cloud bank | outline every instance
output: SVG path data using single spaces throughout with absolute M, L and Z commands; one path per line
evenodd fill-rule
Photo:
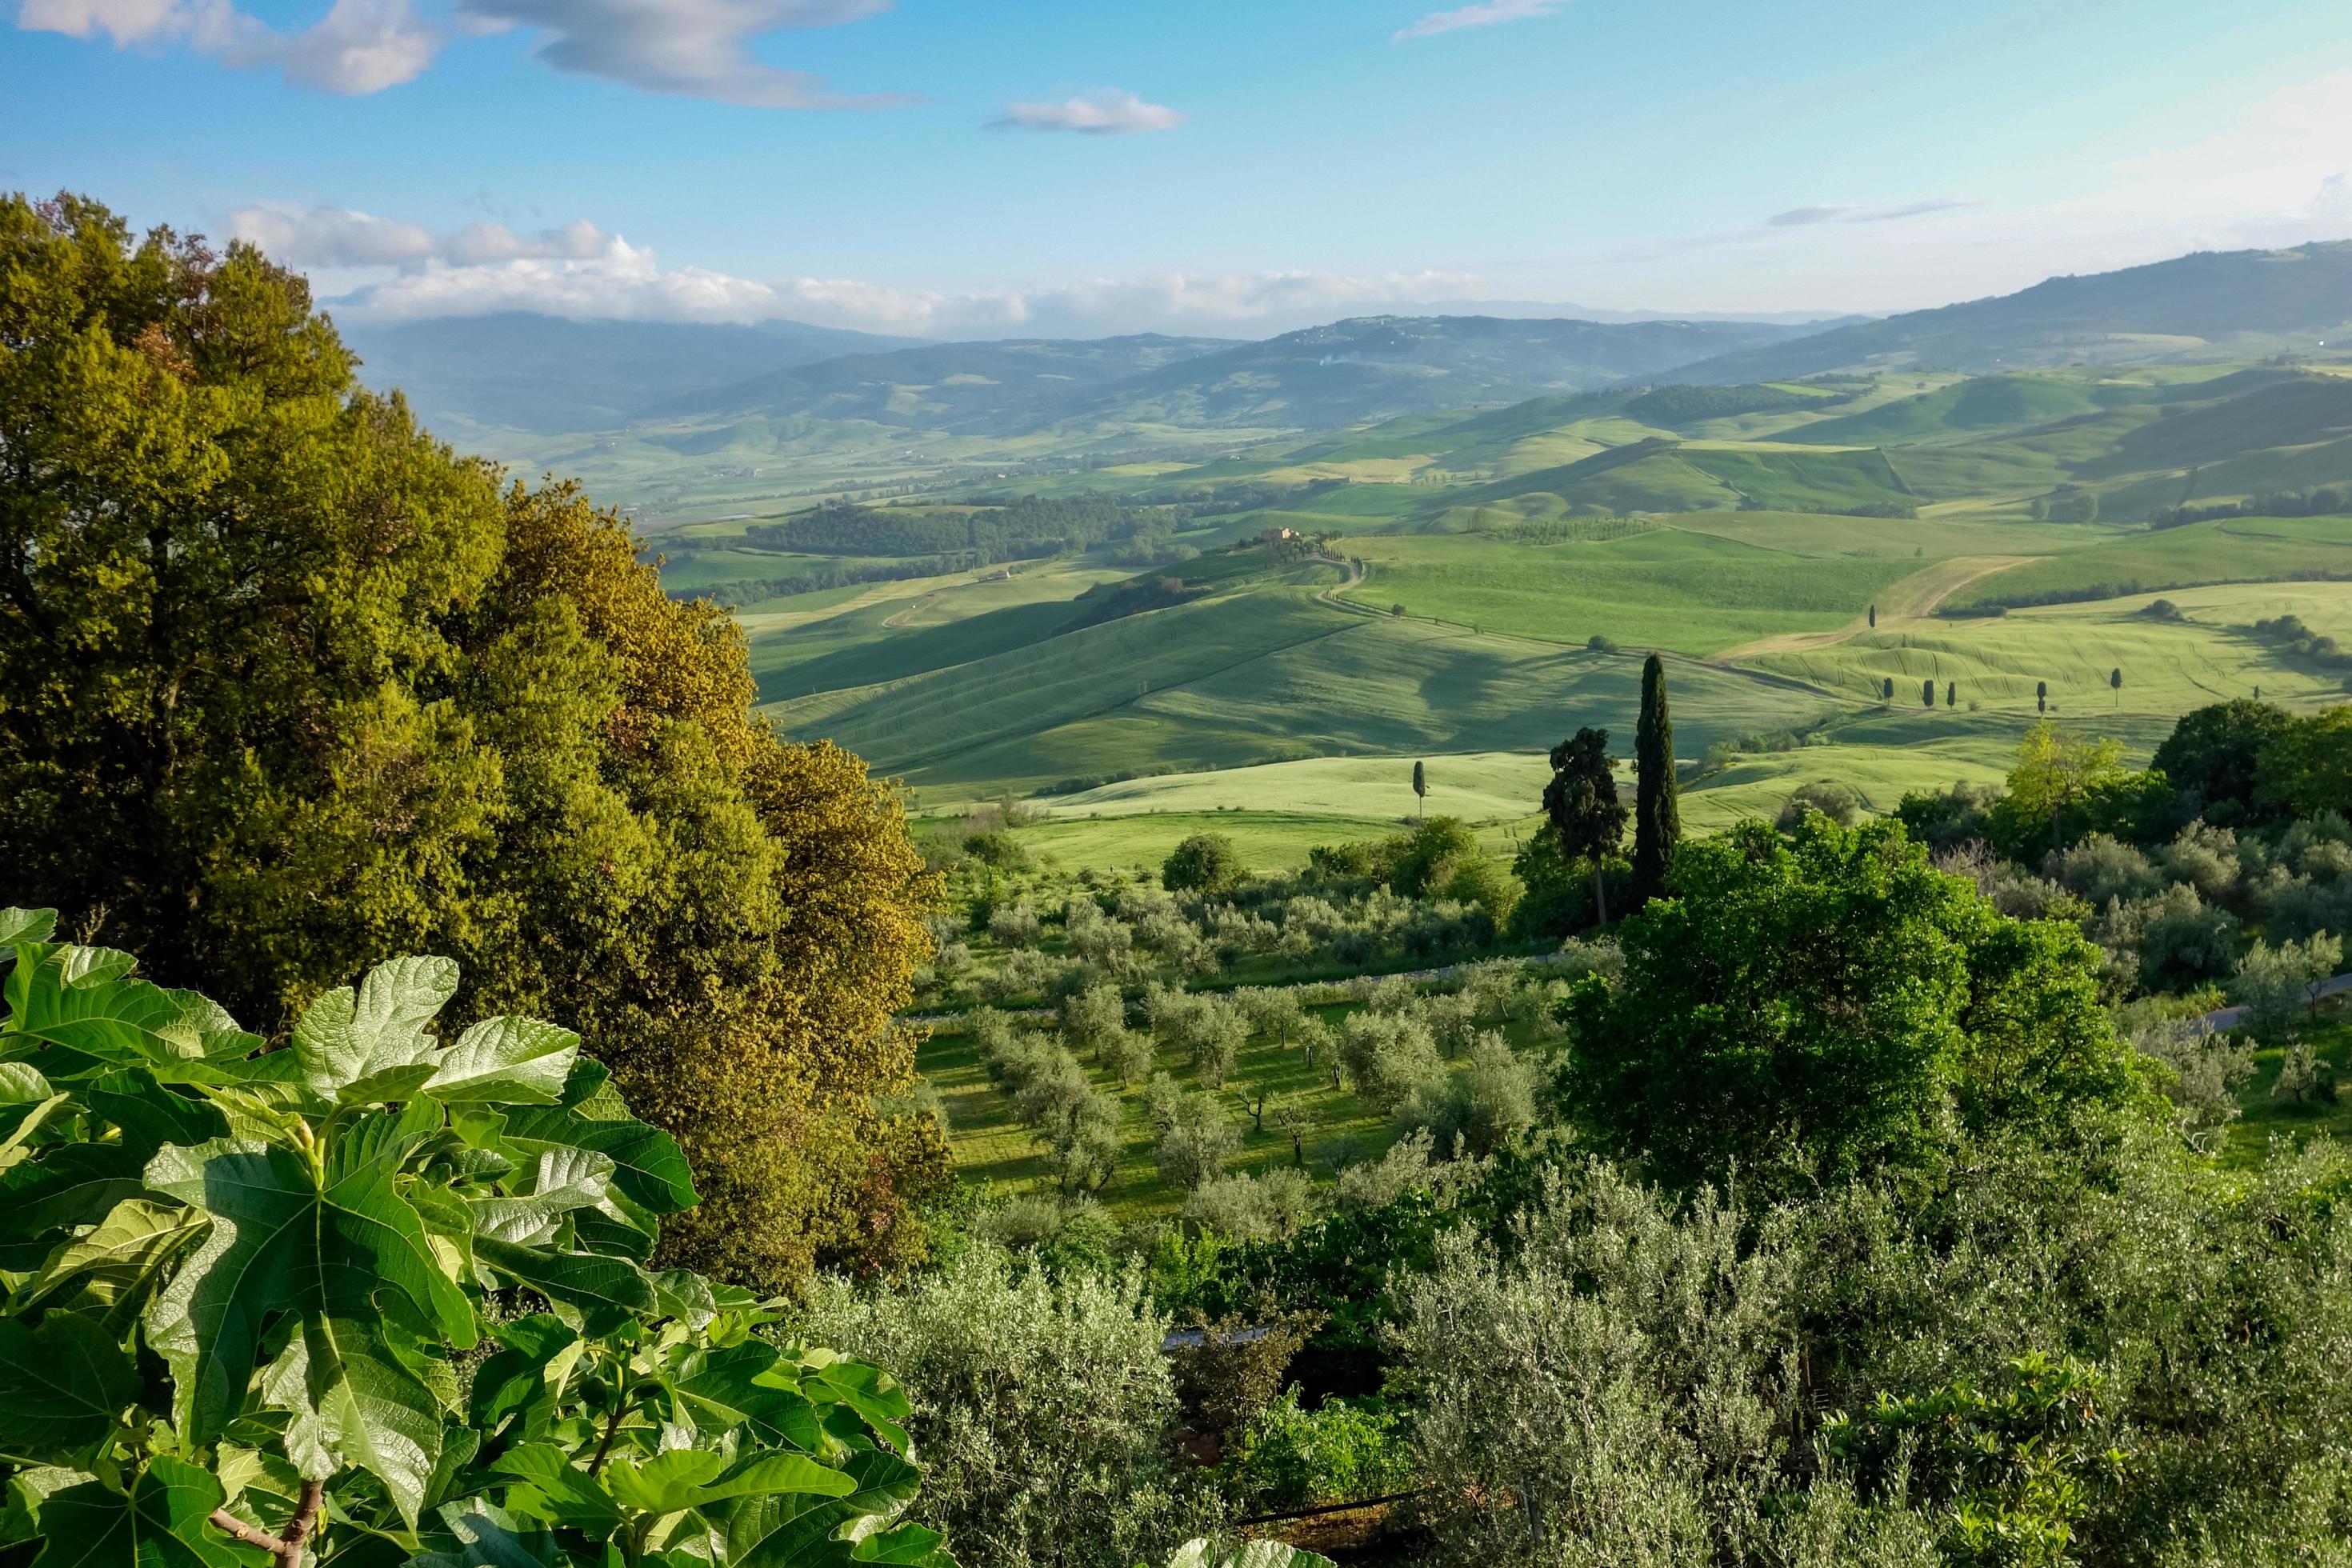
M 87 39 L 103 33 L 119 47 L 184 47 L 235 68 L 279 68 L 289 82 L 312 89 L 341 94 L 371 94 L 414 79 L 430 67 L 441 48 L 441 38 L 419 17 L 411 0 L 336 0 L 323 19 L 298 32 L 281 33 L 223 0 L 24 0 L 16 19 L 20 30 L 53 32 Z
M 904 289 L 858 279 L 790 276 L 752 279 L 698 267 L 664 268 L 652 252 L 584 221 L 526 235 L 489 222 L 443 234 L 369 214 L 330 207 L 255 206 L 232 215 L 229 229 L 286 265 L 357 275 L 357 287 L 332 304 L 337 315 L 376 323 L 519 310 L 590 319 L 745 322 L 777 320 L 924 337 L 1093 336 L 1147 331 L 1264 333 L 1483 290 L 1475 275 L 1441 271 L 1349 274 L 1314 271 L 1168 272 L 1131 279 L 1095 279 L 966 293 Z
M 1055 103 L 1044 102 L 1014 103 L 990 123 L 992 128 L 1045 131 L 1069 131 L 1097 136 L 1175 129 L 1187 117 L 1173 109 L 1146 101 L 1131 92 L 1107 90 Z

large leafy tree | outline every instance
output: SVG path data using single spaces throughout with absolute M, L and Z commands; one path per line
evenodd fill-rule
M 1623 837 L 1627 814 L 1619 798 L 1612 762 L 1607 751 L 1608 731 L 1587 727 L 1553 749 L 1549 757 L 1552 773 L 1541 797 L 1548 820 L 1568 859 L 1587 858 L 1592 866 L 1597 920 L 1604 926 L 1608 921 L 1604 869 L 1607 858 L 1615 853 Z
M 756 717 L 740 634 L 715 605 L 671 603 L 622 522 L 566 485 L 511 489 L 418 430 L 403 405 L 360 390 L 350 356 L 298 279 L 243 246 L 222 254 L 161 230 L 139 241 L 95 205 L 0 201 L 0 837 L 12 847 L 11 887 L 139 948 L 167 983 L 203 981 L 229 1005 L 277 1030 L 330 977 L 391 950 L 446 952 L 464 964 L 458 1016 L 531 1012 L 604 1040 L 618 1084 L 697 1161 L 706 1202 L 669 1230 L 672 1255 L 741 1279 L 781 1283 L 822 1262 L 888 1268 L 912 1245 L 911 1209 L 949 1178 L 936 1122 L 883 1110 L 912 1076 L 911 1043 L 888 1022 L 906 999 L 932 894 L 893 796 L 837 749 L 787 744 Z
M 1633 865 L 1635 899 L 1643 901 L 1663 894 L 1671 873 L 1681 837 L 1675 763 L 1664 668 L 1661 657 L 1653 652 L 1643 666 L 1641 708 L 1636 736 L 1636 796 Z
M 51 912 L 0 910 L 0 1549 L 37 1543 L 37 1568 L 130 1563 L 218 1568 L 323 1561 L 382 1563 L 828 1568 L 860 1561 L 952 1566 L 935 1531 L 897 1521 L 919 1482 L 903 1426 L 909 1402 L 878 1368 L 760 1334 L 773 1317 L 747 1290 L 649 1266 L 661 1220 L 695 1202 L 689 1171 L 673 1140 L 634 1118 L 573 1032 L 526 1017 L 495 1016 L 447 1036 L 436 1022 L 459 987 L 447 959 L 400 959 L 313 1000 L 275 1052 L 210 1001 L 135 978 L 131 954 L 54 942 Z
M 2294 725 L 2293 716 L 2273 705 L 2252 700 L 2237 699 L 2197 709 L 2182 716 L 2152 758 L 2151 768 L 2162 772 L 2189 803 L 2211 820 L 2228 820 L 2224 813 L 2244 814 L 2255 805 L 2258 761 L 2263 750 Z
M 2329 810 L 2343 811 L 2352 803 L 2352 703 L 2294 721 L 2260 755 L 2258 798 L 2263 805 L 2284 813 L 2305 816 Z
M 1607 1148 L 1642 1156 L 1667 1181 L 1770 1180 L 1773 1172 L 1849 1174 L 1882 1163 L 1917 1160 L 1966 1128 L 2073 1128 L 2141 1096 L 2129 1059 L 2098 1000 L 2099 952 L 2069 925 L 2004 919 L 1963 879 L 1938 873 L 1896 823 L 1846 828 L 1808 813 L 1786 840 L 1760 822 L 1684 848 L 1675 891 L 1620 925 L 1626 971 L 1618 985 L 1588 979 L 1570 998 L 1573 1054 L 1561 1087 L 1574 1117 Z

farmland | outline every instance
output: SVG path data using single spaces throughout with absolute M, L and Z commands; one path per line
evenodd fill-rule
M 1032 496 L 1096 497 L 1123 510 L 1108 541 L 998 565 L 908 560 L 904 576 L 752 600 L 739 609 L 766 710 L 791 734 L 837 740 L 909 787 L 920 816 L 946 818 L 1007 794 L 1032 801 L 1028 840 L 1062 865 L 1150 865 L 1175 840 L 1212 821 L 1260 868 L 1296 863 L 1309 846 L 1382 832 L 1410 808 L 1399 782 L 1418 760 L 1441 782 L 1429 807 L 1463 817 L 1496 847 L 1527 828 L 1549 745 L 1584 723 L 1630 736 L 1641 655 L 1666 653 L 1682 757 L 1709 760 L 1686 781 L 1686 816 L 1703 828 L 1774 808 L 1798 783 L 1834 775 L 1884 810 L 1908 789 L 1995 778 L 2039 711 L 2147 753 L 2186 708 L 2236 694 L 2309 707 L 2342 690 L 2342 672 L 2252 635 L 2253 621 L 2294 614 L 2322 636 L 2344 633 L 2352 525 L 2344 516 L 2231 516 L 2151 529 L 2145 520 L 2183 501 L 2247 508 L 2256 468 L 2300 482 L 2283 500 L 2306 511 L 2352 469 L 2331 433 L 2352 421 L 2351 384 L 2324 368 L 2169 364 L 1961 376 L 1927 371 L 1739 386 L 1570 393 L 1498 408 L 1430 412 L 1292 439 L 1242 438 L 1206 461 L 1149 459 L 935 487 L 875 506 L 958 517 Z M 662 535 L 672 590 L 790 577 L 820 558 L 759 547 L 755 524 L 710 522 Z M 1254 544 L 1264 529 L 1328 535 L 1321 560 Z M 879 571 L 888 561 L 830 555 L 824 565 Z

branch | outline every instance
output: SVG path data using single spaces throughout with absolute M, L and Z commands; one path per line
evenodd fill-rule
M 213 1510 L 208 1521 L 242 1542 L 261 1549 L 291 1568 L 301 1563 L 303 1543 L 311 1530 L 323 1503 L 324 1481 L 306 1479 L 302 1484 L 296 1513 L 281 1535 L 274 1536 L 233 1516 L 224 1508 Z
M 280 1539 L 237 1519 L 224 1508 L 217 1508 L 209 1514 L 209 1522 L 240 1542 L 277 1554 L 281 1551 L 284 1543 Z
M 619 1427 L 627 1412 L 626 1405 L 616 1403 L 608 1418 L 601 1442 L 587 1469 L 589 1477 L 597 1476 L 605 1461 L 614 1440 Z

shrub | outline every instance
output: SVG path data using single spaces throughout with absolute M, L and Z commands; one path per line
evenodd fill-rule
M 434 1022 L 459 986 L 457 965 L 440 958 L 398 959 L 314 1000 L 272 1054 L 210 1001 L 133 978 L 130 954 L 51 942 L 52 914 L 0 910 L 10 969 L 0 1047 L 13 1154 L 0 1206 L 13 1264 L 0 1289 L 0 1464 L 10 1471 L 9 1541 L 47 1542 L 44 1562 L 217 1564 L 373 1555 L 401 1541 L 428 1562 L 607 1562 L 691 1538 L 710 1564 L 877 1558 L 940 1563 L 938 1533 L 895 1519 L 916 1490 L 900 1390 L 872 1365 L 755 1336 L 774 1317 L 749 1293 L 679 1270 L 648 1271 L 660 1222 L 696 1197 L 677 1143 L 633 1117 L 572 1032 L 525 1017 L 486 1018 L 445 1043 Z
M 1002 946 L 1008 948 L 1033 948 L 1039 942 L 1042 928 L 1037 911 L 1025 899 L 1008 906 L 999 906 L 991 912 L 988 924 L 991 937 Z
M 1338 1047 L 1339 1059 L 1358 1095 L 1382 1110 L 1393 1110 L 1409 1098 L 1416 1089 L 1441 1077 L 1444 1069 L 1429 1030 L 1415 1018 L 1394 1014 L 1360 1013 L 1347 1018 L 1341 1027 Z
M 1189 1193 L 1217 1176 L 1241 1148 L 1241 1135 L 1213 1095 L 1179 1090 L 1166 1074 L 1157 1074 L 1147 1092 L 1147 1105 L 1157 1136 L 1155 1160 L 1161 1180 Z
M 2163 883 L 2147 855 L 2104 834 L 2094 834 L 2079 844 L 2052 855 L 2044 864 L 2045 875 L 2096 907 L 2116 900 L 2129 900 L 2149 896 Z
M 1237 1239 L 1281 1238 L 1294 1234 L 1312 1215 L 1314 1205 L 1312 1180 L 1305 1171 L 1280 1166 L 1257 1176 L 1236 1173 L 1213 1177 L 1189 1193 L 1183 1206 L 1183 1216 L 1198 1226 Z
M 1839 781 L 1824 779 L 1803 784 L 1791 793 L 1778 816 L 1776 826 L 1783 832 L 1791 830 L 1807 814 L 1818 813 L 1843 826 L 1851 826 L 1861 818 L 1864 808 L 1862 796 L 1854 788 Z
M 947 1531 L 964 1568 L 1130 1568 L 1139 1556 L 1158 1557 L 1200 1529 L 1200 1508 L 1180 1500 L 1181 1482 L 1164 1438 L 1179 1410 L 1173 1374 L 1160 1346 L 1169 1327 L 1134 1271 L 1051 1275 L 1016 1267 L 992 1248 L 982 1247 L 940 1271 L 887 1292 L 865 1292 L 837 1279 L 818 1282 L 801 1321 L 812 1338 L 841 1345 L 890 1370 L 907 1388 L 915 1406 L 904 1423 L 929 1469 L 925 1506 Z
M 1218 834 L 1196 834 L 1182 840 L 1163 863 L 1161 883 L 1171 891 L 1218 892 L 1231 888 L 1244 880 L 1247 871 L 1231 837 Z
M 1243 1506 L 1254 1511 L 1292 1510 L 1379 1497 L 1405 1489 L 1412 1482 L 1410 1449 L 1400 1417 L 1376 1400 L 1357 1403 L 1333 1397 L 1311 1412 L 1303 1408 L 1295 1386 L 1263 1409 L 1245 1426 L 1225 1463 L 1228 1489 Z
M 1427 1131 L 1438 1151 L 1450 1157 L 1487 1155 L 1517 1131 L 1535 1124 L 1539 1076 L 1536 1065 L 1520 1058 L 1500 1035 L 1488 1034 L 1478 1037 L 1467 1068 L 1417 1085 L 1397 1113 L 1402 1125 Z

